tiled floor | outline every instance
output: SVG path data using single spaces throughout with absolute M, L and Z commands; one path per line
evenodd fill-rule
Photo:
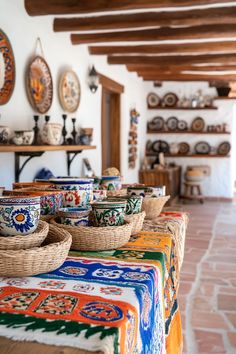
M 179 295 L 180 308 L 181 308 L 184 333 L 184 354 L 231 354 L 236 353 L 236 204 L 207 202 L 203 205 L 184 205 L 183 209 L 190 213 L 190 220 L 187 232 L 184 263 L 182 268 Z

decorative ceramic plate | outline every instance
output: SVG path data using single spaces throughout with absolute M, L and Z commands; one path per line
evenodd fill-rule
M 178 130 L 183 131 L 187 130 L 188 128 L 187 122 L 183 120 L 179 120 L 181 121 L 178 121 L 178 125 L 177 126 Z
M 10 42 L 8 38 L 4 32 L 0 30 L 0 105 L 6 104 L 9 100 L 13 92 L 15 84 L 15 63 L 13 51 Z
M 231 146 L 229 142 L 224 142 L 220 144 L 217 150 L 217 154 L 222 155 L 228 155 L 229 151 L 230 153 Z
M 160 140 L 156 140 L 158 141 L 154 141 L 152 145 L 152 149 L 153 151 L 158 153 L 162 152 L 165 153 L 169 153 L 169 146 L 167 142 Z
M 191 125 L 191 130 L 195 132 L 201 132 L 203 131 L 205 127 L 205 123 L 203 119 L 204 118 L 198 117 L 194 119 Z
M 155 116 L 152 120 L 152 123 L 155 128 L 153 129 L 158 130 L 164 130 L 164 126 L 165 122 L 163 118 L 158 116 L 156 118 Z
M 81 93 L 80 84 L 78 77 L 74 71 L 70 70 L 63 73 L 60 79 L 59 86 L 59 96 L 61 105 L 64 110 L 71 113 L 76 111 L 78 108 L 80 101 L 80 97 Z
M 179 149 L 178 153 L 182 155 L 187 155 L 189 153 L 190 149 L 190 148 L 189 144 L 185 142 L 181 142 L 179 145 Z
M 44 58 L 40 56 L 36 56 L 30 63 L 27 71 L 26 76 L 27 92 L 29 100 L 33 108 L 38 112 L 42 114 L 46 113 L 50 108 L 52 103 L 53 93 L 53 85 L 51 73 L 47 63 Z
M 149 93 L 147 97 L 147 101 L 148 107 L 153 108 L 157 107 L 159 106 L 161 101 L 158 95 L 154 93 Z
M 203 141 L 198 143 L 195 146 L 195 150 L 196 154 L 209 154 L 211 150 L 211 149 L 210 145 L 206 142 Z
M 166 94 L 165 94 L 162 100 L 163 105 L 167 107 L 173 107 L 177 105 L 178 99 L 177 95 L 171 92 L 170 92 Z
M 178 119 L 175 117 L 171 117 L 169 118 L 168 118 L 166 123 L 168 130 L 174 131 L 177 130 L 178 124 Z

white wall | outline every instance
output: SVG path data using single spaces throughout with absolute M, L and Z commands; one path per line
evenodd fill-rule
M 164 135 L 150 134 L 146 135 L 146 140 L 150 140 L 154 141 L 159 139 L 167 141 L 168 143 L 175 142 L 188 142 L 192 149 L 197 142 L 202 141 L 206 141 L 212 146 L 217 147 L 222 141 L 230 141 L 232 148 L 229 158 L 167 158 L 168 162 L 174 162 L 182 166 L 184 172 L 187 165 L 198 165 L 202 164 L 211 166 L 211 177 L 206 177 L 203 186 L 205 196 L 213 196 L 229 198 L 233 198 L 233 181 L 236 176 L 236 172 L 233 172 L 235 158 L 235 129 L 233 129 L 234 117 L 236 113 L 234 109 L 236 102 L 235 100 L 215 100 L 214 105 L 218 107 L 218 110 L 169 110 L 147 110 L 146 123 L 156 116 L 162 116 L 165 120 L 171 116 L 175 116 L 179 119 L 187 120 L 189 126 L 195 117 L 200 116 L 205 120 L 206 125 L 227 123 L 232 134 L 230 135 L 192 135 L 186 134 L 176 135 L 168 134 Z M 161 88 L 154 88 L 152 84 L 148 83 L 145 84 L 147 94 L 154 91 L 159 97 L 163 97 L 168 92 L 174 92 L 180 97 L 184 95 L 187 97 L 197 93 L 197 90 L 201 89 L 204 96 L 205 95 L 217 96 L 215 88 L 209 88 L 208 83 L 200 82 L 187 82 L 183 83 L 173 82 L 165 82 Z
M 86 80 L 89 66 L 93 63 L 98 71 L 125 86 L 125 92 L 122 96 L 121 105 L 122 126 L 121 141 L 122 154 L 121 171 L 127 182 L 138 182 L 139 159 L 135 170 L 128 169 L 128 147 L 129 111 L 134 105 L 141 114 L 140 119 L 139 132 L 143 131 L 142 127 L 145 110 L 145 96 L 143 82 L 136 74 L 128 72 L 124 66 L 111 66 L 107 64 L 106 57 L 90 56 L 86 46 L 75 46 L 71 44 L 69 33 L 53 33 L 53 16 L 39 17 L 31 17 L 25 12 L 23 0 L 0 0 L 0 27 L 7 35 L 10 40 L 15 55 L 16 69 L 16 83 L 14 92 L 10 100 L 6 105 L 0 106 L 0 112 L 1 116 L 0 125 L 8 125 L 12 130 L 23 129 L 31 129 L 34 125 L 33 118 L 34 112 L 27 99 L 25 87 L 25 70 L 28 62 L 35 49 L 36 38 L 41 37 L 45 58 L 51 70 L 54 86 L 54 92 L 53 103 L 48 113 L 51 117 L 51 121 L 62 123 L 61 115 L 63 111 L 59 103 L 57 91 L 58 81 L 61 71 L 67 68 L 72 68 L 77 74 L 80 80 L 82 94 L 79 108 L 76 114 L 69 115 L 72 117 L 77 116 L 77 127 L 94 127 L 94 137 L 93 144 L 97 146 L 97 150 L 85 151 L 74 160 L 71 171 L 71 175 L 81 175 L 83 171 L 82 166 L 82 157 L 88 157 L 97 175 L 101 174 L 101 88 L 95 94 L 91 93 L 87 85 Z M 29 181 L 33 179 L 38 170 L 44 167 L 50 168 L 55 175 L 66 175 L 66 159 L 65 152 L 46 152 L 42 157 L 33 159 L 25 168 L 21 176 L 21 181 Z M 14 179 L 14 153 L 0 153 L 0 184 L 9 188 Z M 72 126 L 68 124 L 68 131 L 72 131 Z

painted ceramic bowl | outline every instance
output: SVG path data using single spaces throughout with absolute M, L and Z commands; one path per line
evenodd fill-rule
M 98 190 L 100 188 L 101 178 L 99 177 L 94 177 L 93 188 L 94 190 Z
M 15 195 L 15 196 L 19 195 L 36 196 L 40 197 L 41 213 L 41 215 L 55 215 L 58 209 L 63 207 L 63 191 L 51 190 L 40 190 L 27 188 L 25 189 L 21 188 L 23 189 L 16 189 L 12 191 L 6 191 L 5 190 L 4 195 Z
M 75 208 L 62 208 L 58 210 L 57 214 L 60 218 L 62 224 L 64 224 L 74 226 L 88 226 L 89 222 L 89 214 L 91 210 L 92 209 L 81 208 L 77 207 L 73 207 Z
M 105 190 L 101 190 L 99 189 L 95 190 L 94 188 L 93 193 L 93 200 L 96 201 L 100 201 L 106 199 L 107 195 L 107 191 Z
M 165 191 L 166 187 L 164 186 L 153 186 L 155 187 L 147 186 L 131 186 L 127 188 L 127 194 L 131 196 L 138 195 L 136 196 L 149 197 L 156 197 L 165 196 Z
M 38 225 L 40 217 L 40 197 L 36 197 L 24 196 L 20 197 L 14 196 L 9 197 L 0 197 L 0 234 L 4 236 L 26 235 L 35 231 Z
M 119 201 L 127 201 L 125 213 L 126 215 L 137 214 L 141 212 L 142 210 L 142 204 L 143 198 L 142 196 L 132 195 L 133 196 L 128 196 L 112 197 L 108 197 L 108 200 Z
M 53 183 L 56 188 L 60 189 L 65 191 L 63 198 L 63 207 L 88 207 L 93 199 L 93 179 L 83 178 L 71 178 L 60 178 L 50 179 L 50 182 Z
M 100 187 L 103 189 L 112 190 L 120 190 L 121 188 L 121 180 L 120 176 L 102 176 L 101 181 Z
M 92 208 L 95 226 L 103 227 L 106 226 L 119 226 L 124 224 L 125 211 L 126 207 L 126 201 L 111 201 L 105 200 L 107 201 L 95 202 L 91 204 Z
M 17 145 L 31 145 L 33 143 L 34 137 L 34 131 L 32 130 L 18 130 L 20 131 L 15 131 L 15 134 L 13 138 L 13 142 Z
M 43 128 L 42 130 L 41 137 L 42 141 L 44 144 L 53 145 L 58 145 L 61 143 L 62 133 L 62 124 L 54 123 L 46 123 Z
M 147 192 L 147 188 L 144 184 L 143 186 L 128 186 L 127 189 L 127 194 L 130 196 L 138 196 L 145 197 L 145 193 Z

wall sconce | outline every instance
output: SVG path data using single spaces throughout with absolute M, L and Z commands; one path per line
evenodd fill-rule
M 88 79 L 88 84 L 90 89 L 92 93 L 95 93 L 97 90 L 99 82 L 98 77 L 97 71 L 96 70 L 94 66 L 93 65 L 90 71 L 89 70 Z

